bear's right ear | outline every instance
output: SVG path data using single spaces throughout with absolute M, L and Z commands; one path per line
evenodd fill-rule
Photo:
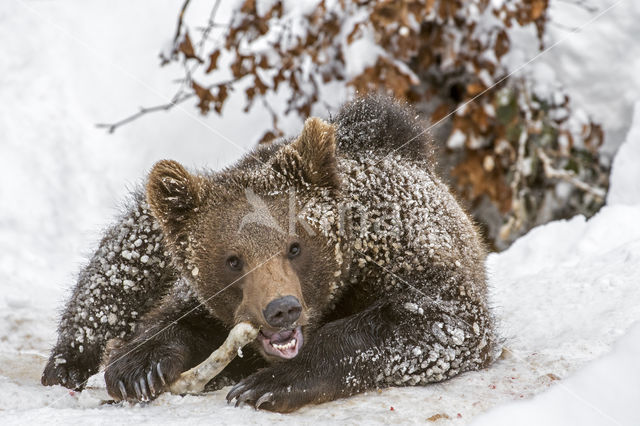
M 177 162 L 169 160 L 162 160 L 155 164 L 148 178 L 146 189 L 147 200 L 154 216 L 158 219 L 165 233 L 174 237 L 182 230 L 187 220 L 195 214 L 201 203 L 202 191 L 202 180 L 191 174 L 181 165 Z

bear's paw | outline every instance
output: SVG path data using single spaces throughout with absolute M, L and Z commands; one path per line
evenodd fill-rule
M 84 357 L 79 358 L 73 355 L 72 352 L 66 352 L 54 351 L 48 361 L 41 378 L 41 383 L 45 386 L 61 385 L 67 388 L 79 391 L 83 390 L 89 377 L 97 371 L 97 366 L 98 362 L 93 362 L 91 356 L 85 352 Z
M 148 344 L 141 344 L 135 345 L 131 343 L 113 351 L 110 355 L 108 364 L 105 370 L 105 380 L 108 393 L 116 400 L 141 401 L 145 402 L 155 398 L 161 393 L 167 390 L 169 385 L 178 378 L 184 369 L 184 358 L 181 349 L 169 345 L 163 346 Z
M 313 386 L 307 386 L 306 382 L 300 379 L 305 376 L 296 368 L 296 364 L 289 362 L 262 369 L 241 381 L 230 390 L 226 398 L 229 404 L 236 399 L 235 406 L 248 405 L 254 408 L 283 413 L 292 412 L 307 404 L 320 402 L 318 390 Z

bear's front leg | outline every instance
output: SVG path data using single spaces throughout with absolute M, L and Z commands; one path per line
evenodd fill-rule
M 472 307 L 459 302 L 435 302 L 422 294 L 406 294 L 390 298 L 354 315 L 322 326 L 310 339 L 309 343 L 296 358 L 259 371 L 233 387 L 227 396 L 229 402 L 236 399 L 236 405 L 245 403 L 261 409 L 280 412 L 290 412 L 308 404 L 316 404 L 350 396 L 371 389 L 393 385 L 404 386 L 440 381 L 464 371 L 481 368 L 488 363 L 494 341 L 490 319 L 480 305 Z
M 159 303 L 162 296 L 176 280 L 175 274 L 162 242 L 162 234 L 157 223 L 151 216 L 142 194 L 135 192 L 132 202 L 119 220 L 108 229 L 87 266 L 81 271 L 72 294 L 60 318 L 57 343 L 52 350 L 41 379 L 43 385 L 60 385 L 82 391 L 88 378 L 98 371 L 107 341 L 114 338 L 128 338 L 139 318 Z

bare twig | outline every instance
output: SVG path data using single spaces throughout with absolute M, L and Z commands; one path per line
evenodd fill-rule
M 96 128 L 106 128 L 108 133 L 114 133 L 116 129 L 137 119 L 147 114 L 162 111 L 168 111 L 188 100 L 197 97 L 195 92 L 184 93 L 184 88 L 187 83 L 184 83 L 169 102 L 149 107 L 140 107 L 139 111 L 113 123 L 100 123 L 96 124 Z M 242 76 L 237 78 L 216 83 L 205 87 L 205 89 L 210 90 L 214 88 L 214 87 L 231 86 L 244 78 L 246 76 Z
M 547 178 L 554 179 L 560 179 L 570 183 L 579 189 L 592 195 L 599 200 L 604 200 L 606 193 L 604 189 L 592 186 L 578 179 L 572 171 L 556 169 L 552 166 L 552 161 L 542 149 L 538 148 L 536 151 L 543 164 L 545 175 Z
M 204 45 L 209 35 L 215 24 L 214 23 L 221 0 L 217 0 L 212 9 L 208 21 L 207 27 L 203 30 L 200 41 L 198 43 L 196 50 L 196 56 L 200 58 L 203 54 Z M 196 70 L 202 66 L 204 62 L 197 61 L 190 67 L 185 59 L 184 64 L 185 76 L 182 80 L 181 86 L 178 92 L 183 92 L 186 87 L 192 87 L 192 77 Z
M 513 230 L 521 227 L 524 221 L 526 213 L 524 207 L 523 192 L 520 186 L 524 176 L 524 162 L 527 143 L 529 139 L 528 126 L 524 125 L 518 139 L 518 147 L 516 161 L 514 167 L 514 176 L 510 184 L 512 195 L 512 212 L 509 216 L 507 222 L 500 228 L 499 235 L 502 240 L 507 240 Z M 527 94 L 526 90 L 520 90 L 520 96 L 523 97 L 527 107 L 524 112 L 526 122 L 531 122 L 531 117 L 530 100 Z
M 215 19 L 220 5 L 222 0 L 217 0 L 212 8 L 209 18 L 207 26 L 203 29 L 202 35 L 197 47 L 198 55 L 201 55 L 203 47 L 209 36 L 209 35 L 213 28 L 221 25 L 215 23 Z
M 178 18 L 178 22 L 176 27 L 176 31 L 174 37 L 174 45 L 178 43 L 177 42 L 180 36 L 184 20 L 184 15 L 188 7 L 191 0 L 185 0 L 181 8 Z
M 529 130 L 527 126 L 523 125 L 518 141 L 518 146 L 514 178 L 511 184 L 513 194 L 516 199 L 520 200 L 519 185 L 524 173 L 524 161 L 527 143 L 529 138 Z M 520 85 L 519 95 L 522 101 L 528 107 L 523 109 L 524 119 L 525 123 L 528 123 L 532 121 L 531 112 L 531 102 L 524 84 L 521 80 Z
M 175 32 L 172 43 L 171 50 L 166 56 L 164 52 L 160 52 L 159 56 L 161 60 L 161 66 L 167 65 L 169 63 L 173 61 L 177 58 L 178 54 L 180 38 L 182 31 L 185 13 L 189 5 L 190 0 L 185 0 L 180 10 L 177 23 Z
M 174 97 L 170 102 L 150 107 L 140 107 L 139 111 L 133 114 L 113 123 L 100 123 L 96 124 L 96 128 L 106 128 L 108 133 L 114 133 L 117 128 L 135 120 L 149 113 L 160 111 L 166 111 L 170 110 L 179 104 L 196 96 L 194 92 Z
M 98 123 L 95 127 L 107 129 L 107 133 L 114 133 L 116 129 L 137 119 L 147 114 L 162 111 L 168 111 L 180 104 L 197 96 L 195 92 L 185 93 L 186 87 L 192 87 L 192 76 L 195 70 L 203 64 L 198 61 L 194 66 L 190 68 L 185 60 L 184 67 L 185 77 L 181 78 L 179 87 L 169 102 L 149 107 L 140 107 L 139 111 L 113 123 Z M 213 28 L 217 25 L 215 19 L 222 0 L 217 0 L 212 8 L 208 21 L 207 27 L 203 30 L 202 37 L 198 44 L 198 57 L 201 53 L 205 42 Z M 179 41 L 184 23 L 184 16 L 191 0 L 185 0 L 180 10 L 173 40 L 174 46 L 174 52 Z M 242 78 L 236 78 L 228 81 L 210 85 L 206 89 L 210 89 L 217 86 L 229 86 Z M 165 58 L 161 55 L 164 63 L 168 63 L 171 59 Z
M 279 129 L 278 124 L 278 114 L 274 111 L 273 107 L 269 104 L 266 98 L 262 98 L 262 101 L 263 105 L 267 110 L 271 116 L 272 120 L 272 124 L 274 128 L 274 130 L 279 131 L 277 132 L 282 133 L 281 129 Z

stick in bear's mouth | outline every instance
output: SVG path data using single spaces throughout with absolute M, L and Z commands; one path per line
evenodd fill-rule
M 291 359 L 297 356 L 298 353 L 303 344 L 303 338 L 300 325 L 294 329 L 288 330 L 284 330 L 277 332 L 272 332 L 262 329 L 258 335 L 258 338 L 265 352 L 270 355 L 285 359 Z
M 258 334 L 258 329 L 248 323 L 241 322 L 232 329 L 224 343 L 209 356 L 204 362 L 181 374 L 180 378 L 170 385 L 170 391 L 175 394 L 198 393 L 203 391 L 206 384 L 223 370 L 234 358 L 242 347 L 255 339 Z

